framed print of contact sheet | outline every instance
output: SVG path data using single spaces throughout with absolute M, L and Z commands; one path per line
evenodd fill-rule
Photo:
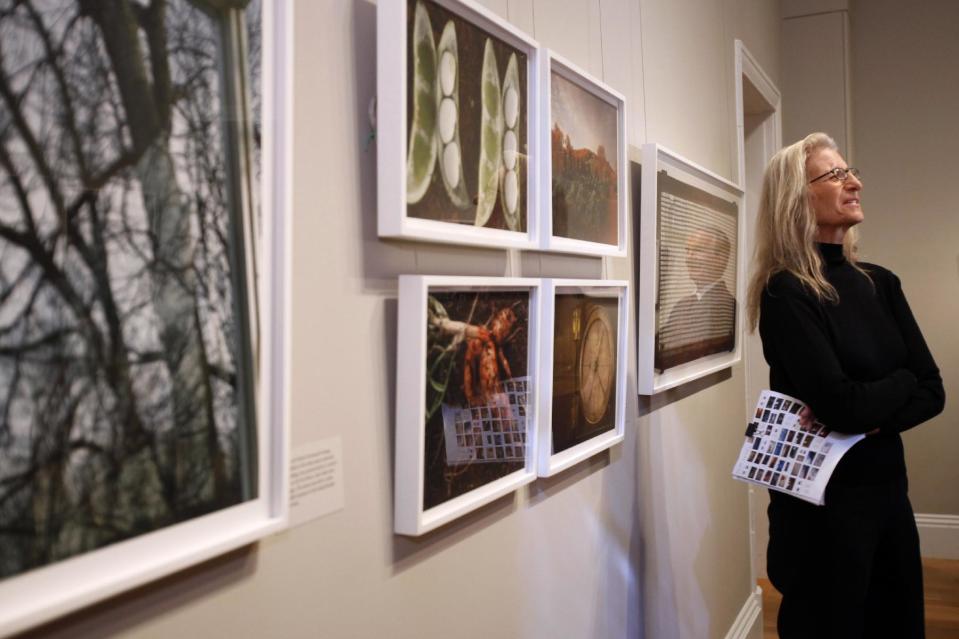
M 535 478 L 537 366 L 539 344 L 540 280 L 523 278 L 399 276 L 399 302 L 396 423 L 395 532 L 410 535 L 421 535 L 512 491 Z
M 6 100 L 0 142 L 0 257 L 0 407 L 0 635 L 13 634 L 250 543 L 282 528 L 286 524 L 288 451 L 291 116 L 290 1 L 235 3 L 167 0 L 163 20 L 144 21 L 101 3 L 12 4 L 0 14 L 5 56 L 0 83 L 15 88 L 17 100 Z
M 624 436 L 628 324 L 628 285 L 627 281 L 546 279 L 543 285 L 543 301 L 539 405 L 538 472 L 540 476 L 552 475 L 622 441 Z
M 639 282 L 638 343 L 638 384 L 640 393 L 650 395 L 730 366 L 740 360 L 743 290 L 743 254 L 742 191 L 737 185 L 656 144 L 645 144 L 642 149 L 641 194 L 641 223 L 638 278 Z
M 508 248 L 536 248 L 539 241 L 537 183 L 539 117 L 537 107 L 539 47 L 534 40 L 472 0 L 386 0 L 377 4 L 377 101 L 378 233 L 385 237 Z
M 544 122 L 542 148 L 543 249 L 571 253 L 614 256 L 626 256 L 627 192 L 628 177 L 625 97 L 550 50 L 541 57 L 541 98 Z

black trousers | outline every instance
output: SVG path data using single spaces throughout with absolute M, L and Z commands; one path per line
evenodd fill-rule
M 770 535 L 767 553 L 767 570 L 770 580 L 783 596 L 777 623 L 780 639 L 857 639 L 861 638 L 924 639 L 924 621 L 922 572 L 917 529 L 904 478 L 890 483 L 856 486 L 829 486 L 825 506 L 815 506 L 784 494 L 772 492 L 769 509 Z

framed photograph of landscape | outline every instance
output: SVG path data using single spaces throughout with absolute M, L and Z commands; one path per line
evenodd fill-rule
M 521 31 L 473 0 L 394 0 L 377 3 L 377 104 L 378 236 L 384 237 L 507 248 L 536 248 L 539 242 L 537 173 L 539 161 L 538 44 Z
M 640 246 L 638 259 L 639 303 L 637 338 L 638 346 L 638 385 L 640 394 L 651 395 L 732 365 L 741 358 L 742 299 L 744 289 L 742 191 L 738 185 L 656 144 L 642 146 Z
M 628 282 L 613 280 L 588 280 L 546 279 L 543 284 L 538 417 L 537 468 L 539 476 L 550 476 L 622 441 L 624 436 L 628 332 Z
M 408 535 L 421 535 L 512 491 L 535 478 L 535 415 L 539 337 L 540 280 L 521 278 L 399 276 L 399 299 L 396 427 L 395 532 Z
M 543 115 L 543 168 L 541 172 L 543 208 L 543 227 L 542 248 L 546 250 L 593 255 L 627 256 L 627 191 L 628 177 L 625 99 L 622 95 L 551 51 L 547 50 L 541 56 L 541 100 Z
M 0 138 L 0 546 L 0 636 L 15 633 L 252 542 L 284 527 L 287 519 L 290 235 L 290 2 L 227 3 L 168 0 L 161 20 L 141 20 L 98 3 L 17 4 L 0 14 L 5 51 L 0 71 L 5 132 Z

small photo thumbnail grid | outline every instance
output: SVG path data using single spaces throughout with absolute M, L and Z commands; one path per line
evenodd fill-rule
M 824 439 L 830 432 L 822 423 L 815 422 L 807 426 L 796 421 L 794 426 L 783 425 L 787 415 L 798 415 L 803 408 L 802 404 L 771 395 L 765 403 L 756 408 L 755 419 L 750 424 L 747 442 L 751 448 L 746 458 L 744 467 L 740 469 L 742 476 L 754 481 L 789 491 L 802 492 L 806 484 L 815 481 L 824 460 L 833 445 Z
M 475 463 L 507 462 L 524 461 L 526 457 L 527 427 L 529 420 L 528 397 L 529 377 L 510 378 L 502 382 L 502 391 L 491 396 L 489 404 L 480 406 L 458 407 L 443 405 L 442 411 L 447 462 L 448 466 Z

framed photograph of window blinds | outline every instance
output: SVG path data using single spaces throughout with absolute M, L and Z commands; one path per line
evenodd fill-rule
M 738 185 L 656 144 L 646 144 L 642 150 L 641 207 L 639 266 L 638 359 L 638 384 L 640 393 L 650 395 L 730 366 L 741 358 L 742 301 L 744 297 L 742 191 Z
M 235 3 L 171 0 L 163 4 L 163 20 L 143 20 L 100 3 L 14 4 L 0 13 L 5 52 L 0 84 L 13 90 L 1 98 L 5 133 L 0 137 L 0 310 L 0 407 L 0 637 L 15 633 L 255 541 L 285 526 L 287 512 L 289 359 L 291 50 L 290 1 Z

